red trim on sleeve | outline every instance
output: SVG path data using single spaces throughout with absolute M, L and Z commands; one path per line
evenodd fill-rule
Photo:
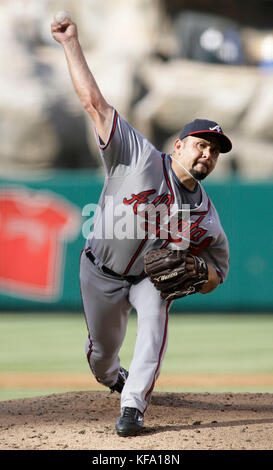
M 117 119 L 118 114 L 116 110 L 114 112 L 114 117 L 111 132 L 107 142 L 104 145 L 100 145 L 100 139 L 96 129 L 95 130 L 96 135 L 97 137 L 97 141 L 98 145 L 101 150 L 106 150 L 106 149 L 110 143 L 112 139 L 116 129 Z

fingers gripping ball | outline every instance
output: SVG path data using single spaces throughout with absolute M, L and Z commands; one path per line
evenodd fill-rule
M 71 16 L 69 12 L 65 10 L 61 10 L 63 11 L 59 11 L 55 14 L 54 18 L 57 23 L 61 23 L 66 19 L 72 20 Z
M 156 289 L 160 291 L 162 298 L 166 300 L 172 300 L 193 294 L 199 291 L 208 280 L 208 268 L 206 262 L 201 258 L 187 254 L 180 250 L 158 249 L 148 252 L 144 257 L 144 262 L 145 270 Z M 186 265 L 186 257 L 192 258 L 194 262 L 194 274 L 189 272 Z

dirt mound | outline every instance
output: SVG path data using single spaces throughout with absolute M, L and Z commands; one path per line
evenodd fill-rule
M 120 397 L 117 393 L 111 394 L 107 391 L 90 391 L 86 392 L 77 392 L 0 402 L 0 450 L 52 450 L 57 449 L 77 450 L 134 450 L 180 450 L 253 449 L 273 450 L 273 394 L 265 393 L 246 393 L 242 394 L 228 393 L 206 393 L 202 394 L 192 393 L 164 393 L 154 392 L 152 401 L 145 414 L 145 428 L 143 434 L 136 437 L 122 438 L 116 435 L 114 425 L 119 415 L 120 405 Z

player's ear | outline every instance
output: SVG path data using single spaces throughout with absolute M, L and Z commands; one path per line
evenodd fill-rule
M 174 150 L 179 151 L 183 149 L 185 145 L 185 140 L 182 140 L 178 138 L 178 139 L 175 140 L 174 145 Z
M 179 149 L 181 148 L 182 142 L 179 138 L 175 140 L 174 145 L 174 149 L 180 150 Z

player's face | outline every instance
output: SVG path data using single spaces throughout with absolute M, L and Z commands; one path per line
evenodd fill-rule
M 203 136 L 201 137 L 189 136 L 185 139 L 181 141 L 181 150 L 180 155 L 181 161 L 195 178 L 199 180 L 202 180 L 208 176 L 214 169 L 216 165 L 220 152 L 220 145 L 217 139 L 210 135 L 205 137 Z

